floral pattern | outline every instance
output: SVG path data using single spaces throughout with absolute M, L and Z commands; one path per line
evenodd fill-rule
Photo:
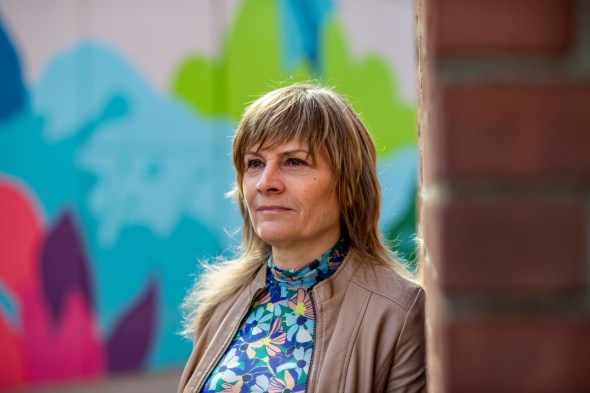
M 314 307 L 310 292 L 316 284 L 330 277 L 339 267 L 347 253 L 348 249 L 346 242 L 341 239 L 333 248 L 301 269 L 281 270 L 273 264 L 272 257 L 268 260 L 267 288 L 254 302 L 248 315 L 225 353 L 207 379 L 201 392 L 253 392 L 266 393 L 305 392 L 308 374 L 312 359 L 315 321 Z

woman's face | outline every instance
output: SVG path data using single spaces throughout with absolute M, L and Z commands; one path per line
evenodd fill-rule
M 271 149 L 254 146 L 245 155 L 245 171 L 242 185 L 249 213 L 254 229 L 260 238 L 273 247 L 300 247 L 304 249 L 314 249 L 325 244 L 325 249 L 332 246 L 340 236 L 340 209 L 332 181 L 333 173 L 324 155 L 316 152 L 314 161 L 309 153 L 308 144 L 292 141 Z

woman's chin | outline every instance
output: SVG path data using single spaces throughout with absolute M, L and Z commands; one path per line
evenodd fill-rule
M 273 246 L 278 246 L 282 244 L 296 243 L 297 238 L 293 232 L 290 228 L 272 227 L 266 227 L 264 228 L 260 228 L 257 232 L 258 236 L 265 242 Z
M 273 235 L 265 236 L 260 236 L 261 239 L 266 243 L 274 247 L 276 247 L 292 243 L 293 239 L 289 237 L 278 236 L 274 234 Z

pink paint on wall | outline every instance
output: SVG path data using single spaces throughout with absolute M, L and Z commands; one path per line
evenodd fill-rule
M 63 309 L 59 319 L 52 319 L 49 308 L 41 287 L 40 272 L 40 251 L 47 232 L 34 208 L 34 200 L 24 188 L 3 179 L 0 183 L 0 234 L 3 240 L 0 244 L 0 273 L 4 290 L 12 301 L 16 316 L 0 315 L 0 345 L 2 352 L 0 359 L 0 388 L 10 388 L 34 382 L 70 380 L 103 375 L 106 368 L 104 350 L 95 322 L 95 317 L 85 294 L 73 289 L 65 295 Z
M 23 188 L 6 180 L 0 180 L 0 219 L 0 239 L 4 239 L 0 244 L 0 260 L 5 262 L 0 263 L 0 276 L 5 287 L 15 295 L 27 289 L 38 285 L 36 271 L 37 258 L 39 247 L 43 234 L 42 224 L 34 208 L 35 204 Z
M 24 339 L 23 346 L 27 361 L 26 366 L 27 381 L 33 382 L 68 380 L 72 380 L 102 375 L 105 369 L 103 347 L 96 329 L 93 316 L 83 296 L 75 292 L 69 294 L 66 299 L 62 316 L 55 324 L 52 320 L 43 298 L 38 291 L 32 291 L 23 297 L 23 335 Z
M 9 324 L 0 317 L 0 348 L 2 348 L 2 354 L 0 357 L 0 389 L 5 389 L 20 386 L 25 382 L 23 353 L 21 345 L 21 341 L 19 336 Z
M 38 283 L 34 272 L 40 240 L 43 232 L 41 223 L 25 191 L 7 181 L 0 181 L 0 239 L 4 239 L 0 243 L 0 276 L 3 289 L 14 303 L 13 307 L 18 315 L 22 309 L 19 295 L 35 287 Z M 26 381 L 26 357 L 23 350 L 23 338 L 21 328 L 22 324 L 20 320 L 14 320 L 0 311 L 0 347 L 2 351 L 0 358 L 0 388 L 9 388 L 23 385 Z

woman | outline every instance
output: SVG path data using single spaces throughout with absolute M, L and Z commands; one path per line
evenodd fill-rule
M 376 174 L 376 154 L 374 145 L 365 127 L 351 107 L 331 90 L 310 85 L 294 85 L 270 92 L 256 101 L 246 110 L 234 137 L 232 153 L 237 179 L 234 192 L 243 217 L 241 254 L 237 259 L 211 267 L 186 301 L 195 346 L 181 378 L 179 392 L 417 392 L 425 390 L 424 325 L 424 291 L 411 281 L 403 267 L 395 261 L 382 241 L 378 228 L 380 189 Z

